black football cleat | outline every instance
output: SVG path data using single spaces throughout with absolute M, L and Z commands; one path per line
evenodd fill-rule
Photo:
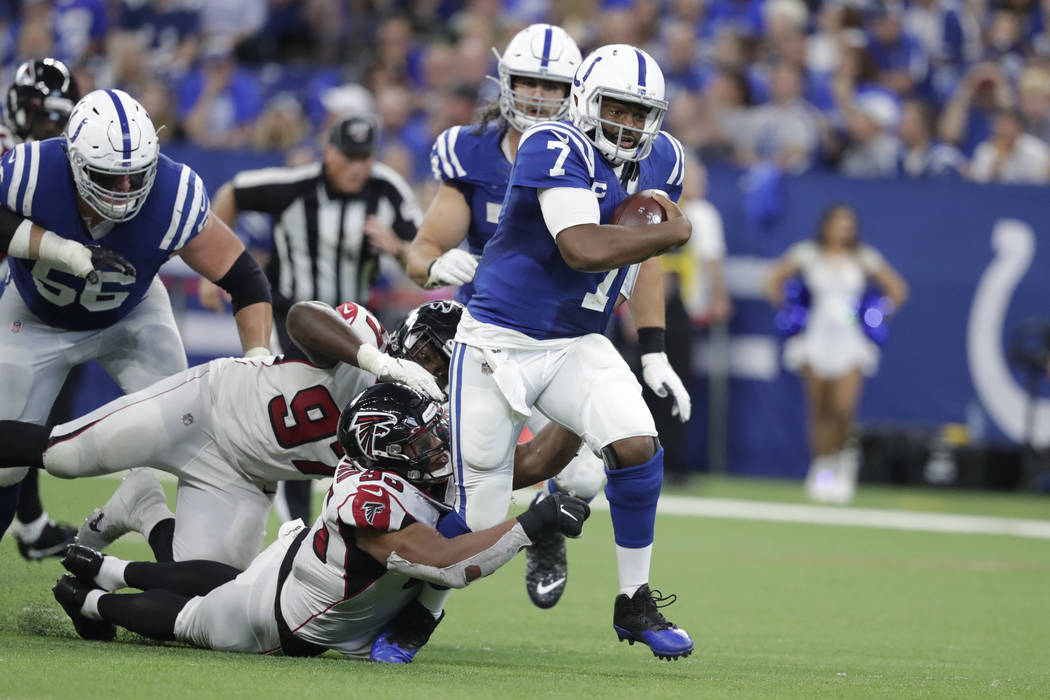
M 437 619 L 421 604 L 416 601 L 405 607 L 379 635 L 374 642 L 370 652 L 370 660 L 374 662 L 402 664 L 411 663 L 417 653 L 428 641 L 435 628 L 445 616 L 444 610 Z
M 20 533 L 16 533 L 15 538 L 18 551 L 23 558 L 30 561 L 39 560 L 52 556 L 61 556 L 69 545 L 73 543 L 76 535 L 76 528 L 69 525 L 49 521 L 45 526 L 41 534 L 35 541 L 25 541 Z
M 70 618 L 77 633 L 83 638 L 88 640 L 107 641 L 112 640 L 116 634 L 116 627 L 111 623 L 100 620 L 92 620 L 83 615 L 81 609 L 87 594 L 94 589 L 91 585 L 84 583 L 70 574 L 65 574 L 60 578 L 52 589 L 55 598 L 60 604 Z
M 75 576 L 82 582 L 92 587 L 99 587 L 95 580 L 101 568 L 103 560 L 102 554 L 84 545 L 75 544 L 68 547 L 61 562 L 64 568 Z
M 555 531 L 543 537 L 526 549 L 526 564 L 525 579 L 527 592 L 532 603 L 541 609 L 548 609 L 557 604 L 564 592 L 567 581 L 567 562 L 565 537 L 562 533 Z
M 669 660 L 688 657 L 693 652 L 694 644 L 688 633 L 666 619 L 659 610 L 675 602 L 677 596 L 673 594 L 664 598 L 659 591 L 650 591 L 648 584 L 643 584 L 630 599 L 624 594 L 618 594 L 614 607 L 614 628 L 620 641 L 627 640 L 631 646 L 637 641 L 647 645 L 658 658 Z

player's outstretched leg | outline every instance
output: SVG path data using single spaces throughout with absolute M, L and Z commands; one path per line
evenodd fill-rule
M 78 532 L 77 542 L 100 552 L 122 535 L 130 531 L 136 531 L 148 536 L 155 525 L 164 520 L 175 518 L 168 508 L 164 491 L 151 471 L 147 469 L 134 469 L 123 480 L 109 500 L 100 508 L 93 511 L 85 520 Z
M 525 578 L 527 592 L 532 603 L 542 609 L 552 608 L 560 599 L 566 586 L 568 573 L 565 536 L 558 531 L 554 531 L 539 539 L 526 549 L 526 569 Z M 551 492 L 552 483 L 548 483 L 542 491 L 534 497 L 533 504 L 543 499 Z
M 689 634 L 663 617 L 659 610 L 661 603 L 670 604 L 675 598 L 655 596 L 649 587 L 648 581 L 657 506 L 663 474 L 663 448 L 659 446 L 649 460 L 636 466 L 620 467 L 616 452 L 606 447 L 607 475 L 606 496 L 609 501 L 616 545 L 620 592 L 615 602 L 613 624 L 619 639 L 647 644 L 657 657 L 671 659 L 688 656 L 693 650 L 693 642 Z

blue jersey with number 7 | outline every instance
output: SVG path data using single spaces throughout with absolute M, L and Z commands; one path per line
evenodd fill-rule
M 143 298 L 160 266 L 201 231 L 208 219 L 210 207 L 203 181 L 190 168 L 160 155 L 154 183 L 141 210 L 129 221 L 118 223 L 96 241 L 92 237 L 77 209 L 77 193 L 67 156 L 65 139 L 60 137 L 43 141 L 21 144 L 6 154 L 0 162 L 0 205 L 65 238 L 87 245 L 102 245 L 119 253 L 135 266 L 136 274 L 131 276 L 112 271 L 102 271 L 97 282 L 93 284 L 35 260 L 8 257 L 15 287 L 30 310 L 44 323 L 64 330 L 90 330 L 108 327 L 127 315 Z
M 495 233 L 486 245 L 474 279 L 475 292 L 468 305 L 471 315 L 480 321 L 512 329 L 537 339 L 566 338 L 604 332 L 628 272 L 628 267 L 597 273 L 580 272 L 570 267 L 562 258 L 553 233 L 548 230 L 538 200 L 538 191 L 551 188 L 576 188 L 594 192 L 600 203 L 600 224 L 608 223 L 613 211 L 629 194 L 615 171 L 580 130 L 569 122 L 543 122 L 523 133 Z M 653 189 L 665 190 L 674 202 L 680 197 L 684 175 L 684 158 L 681 143 L 663 131 L 659 133 L 647 158 L 639 162 L 637 180 L 631 183 L 631 192 Z

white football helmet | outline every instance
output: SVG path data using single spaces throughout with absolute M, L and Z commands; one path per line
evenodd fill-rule
M 607 158 L 617 164 L 623 161 L 640 161 L 647 157 L 661 126 L 668 107 L 665 97 L 665 85 L 662 72 L 654 59 L 646 52 L 629 45 L 615 44 L 598 48 L 586 58 L 577 71 L 570 96 L 568 112 L 570 121 L 587 134 L 597 149 Z M 604 99 L 640 104 L 648 109 L 644 127 L 640 130 L 600 118 Z M 636 144 L 631 148 L 625 148 L 620 145 L 624 132 L 633 132 Z M 608 137 L 602 127 L 608 127 L 616 136 L 615 140 Z
M 567 98 L 546 98 L 526 96 L 516 92 L 511 85 L 514 77 L 530 77 L 542 80 L 564 83 L 569 86 L 581 61 L 581 53 L 573 40 L 562 27 L 546 24 L 534 24 L 517 33 L 507 46 L 502 56 L 497 53 L 500 90 L 499 105 L 502 116 L 516 129 L 523 132 L 540 121 L 564 119 L 569 104 Z
M 159 145 L 154 125 L 142 105 L 124 91 L 114 90 L 94 90 L 81 99 L 73 109 L 65 130 L 69 159 L 78 193 L 99 215 L 111 221 L 122 222 L 133 218 L 142 207 L 154 181 L 159 153 Z

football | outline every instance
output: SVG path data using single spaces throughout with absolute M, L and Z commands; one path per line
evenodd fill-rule
M 643 193 L 636 193 L 622 201 L 613 212 L 610 223 L 620 225 L 630 226 L 648 224 L 655 224 L 665 221 L 667 217 L 665 209 L 655 198 Z

